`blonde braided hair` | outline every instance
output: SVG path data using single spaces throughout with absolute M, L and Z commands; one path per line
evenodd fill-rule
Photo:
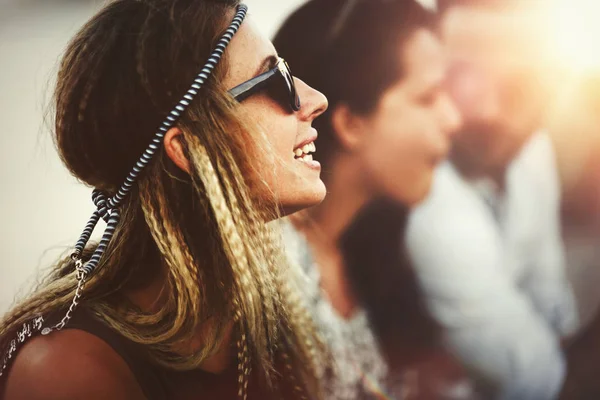
M 226 72 L 226 55 L 199 97 L 179 120 L 191 168 L 190 175 L 182 174 L 162 152 L 148 167 L 121 207 L 121 220 L 96 272 L 86 284 L 83 302 L 93 314 L 129 340 L 144 345 L 154 363 L 174 370 L 195 369 L 220 349 L 224 332 L 233 320 L 237 322 L 238 368 L 241 375 L 239 396 L 245 399 L 250 371 L 255 368 L 271 383 L 278 353 L 284 359 L 290 381 L 295 381 L 299 395 L 319 395 L 316 367 L 324 361 L 319 356 L 319 339 L 291 279 L 293 270 L 287 269 L 273 232 L 264 221 L 277 216 L 277 210 L 256 203 L 249 191 L 249 176 L 257 175 L 250 160 L 259 151 L 268 154 L 261 134 L 248 125 L 220 83 Z M 82 29 L 65 52 L 56 91 L 56 142 L 63 160 L 73 174 L 90 185 L 111 193 L 122 181 L 123 170 L 128 170 L 165 112 L 169 109 L 214 45 L 229 11 L 237 5 L 237 0 L 114 0 Z M 76 289 L 75 264 L 71 257 L 61 258 L 33 294 L 16 305 L 0 320 L 0 349 L 4 349 L 17 330 L 34 316 L 57 313 L 69 305 Z M 124 293 L 155 277 L 164 277 L 164 287 L 155 309 L 141 311 Z M 200 326 L 205 327 L 200 348 L 185 348 Z M 90 244 L 81 258 L 88 260 L 96 247 Z M 169 63 L 156 62 L 158 55 L 169 58 Z

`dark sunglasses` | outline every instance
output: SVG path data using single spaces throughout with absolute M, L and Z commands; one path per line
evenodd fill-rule
M 295 85 L 292 73 L 286 61 L 280 57 L 274 68 L 251 79 L 233 88 L 229 92 L 238 102 L 242 102 L 247 98 L 260 91 L 271 88 L 273 97 L 277 100 L 282 100 L 283 105 L 289 105 L 293 111 L 300 111 L 300 100 Z

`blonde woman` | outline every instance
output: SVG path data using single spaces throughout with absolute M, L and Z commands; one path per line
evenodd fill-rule
M 310 123 L 328 107 L 324 96 L 291 76 L 288 66 L 246 16 L 246 7 L 233 0 L 115 0 L 92 18 L 72 40 L 63 58 L 55 96 L 56 118 L 55 140 L 62 159 L 73 175 L 95 189 L 92 196 L 97 209 L 71 254 L 58 262 L 37 290 L 10 310 L 0 322 L 0 397 L 4 399 L 104 399 L 305 398 L 318 396 L 319 343 L 294 287 L 291 270 L 285 269 L 276 240 L 265 224 L 278 217 L 321 202 L 325 193 L 318 163 L 311 158 L 317 133 Z M 108 224 L 98 245 L 86 243 L 101 218 Z

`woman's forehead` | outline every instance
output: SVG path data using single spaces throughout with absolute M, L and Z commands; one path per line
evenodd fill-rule
M 273 44 L 270 41 L 260 30 L 255 23 L 251 15 L 249 15 L 242 24 L 239 30 L 232 40 L 227 49 L 229 64 L 228 72 L 225 81 L 226 86 L 232 87 L 245 81 L 259 74 L 259 70 L 263 64 L 265 59 L 276 54 Z

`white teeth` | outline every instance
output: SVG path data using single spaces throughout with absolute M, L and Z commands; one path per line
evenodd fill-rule
M 302 159 L 304 154 L 305 155 L 309 155 L 311 153 L 316 151 L 316 147 L 314 143 L 315 142 L 312 142 L 305 145 L 294 150 L 294 154 L 296 158 L 298 158 Z
M 304 155 L 301 159 L 304 161 L 312 161 L 313 159 L 312 155 L 310 154 L 306 154 L 308 155 Z

